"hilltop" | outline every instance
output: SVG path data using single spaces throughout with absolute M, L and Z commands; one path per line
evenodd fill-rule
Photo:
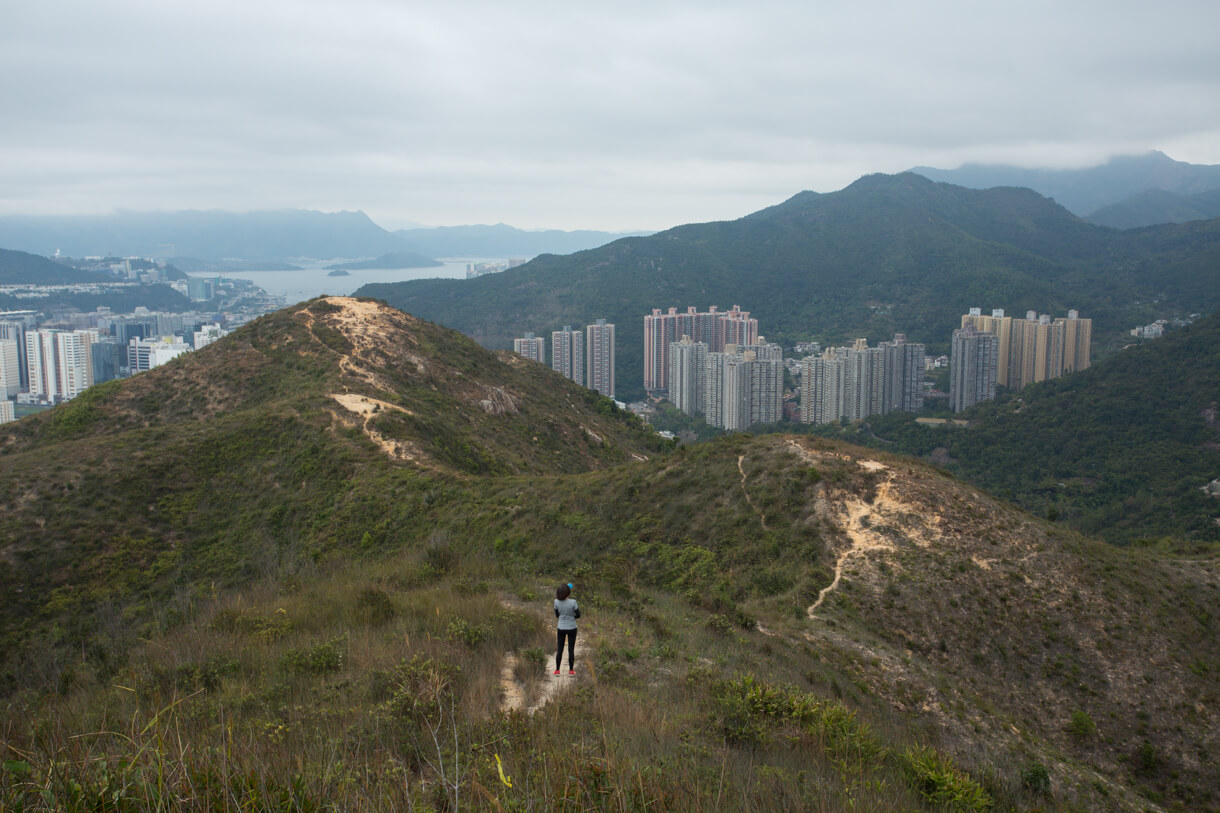
M 0 541 L 0 583 L 6 585 L 0 613 L 0 639 L 8 649 L 45 623 L 58 623 L 67 639 L 90 634 L 83 609 L 100 601 L 138 604 L 144 614 L 176 587 L 206 581 L 238 583 L 265 569 L 347 554 L 356 543 L 370 550 L 403 544 L 398 526 L 424 503 L 439 499 L 444 485 L 471 474 L 559 473 L 586 470 L 652 454 L 667 445 L 636 419 L 542 366 L 511 355 L 499 358 L 458 334 L 374 302 L 330 297 L 263 317 L 207 348 L 133 378 L 96 386 L 69 403 L 0 430 Z M 59 597 L 52 607 L 44 602 L 53 587 Z
M 78 283 L 90 283 L 113 282 L 113 278 L 98 273 L 83 271 L 54 261 L 48 258 L 25 252 L 0 248 L 0 284 L 19 284 L 52 285 Z
M 1174 160 L 1158 150 L 1139 155 L 1116 156 L 1099 166 L 1080 169 L 1039 169 L 1000 165 L 969 164 L 953 170 L 919 167 L 909 170 L 932 180 L 978 189 L 1005 186 L 1027 187 L 1055 200 L 1073 212 L 1091 221 L 1111 225 L 1105 212 L 1111 207 L 1123 207 L 1138 200 L 1152 190 L 1187 196 L 1220 189 L 1220 166 L 1192 164 Z M 1159 216 L 1145 206 L 1143 216 L 1123 227 L 1178 221 L 1146 218 Z
M 425 280 L 365 286 L 359 292 L 460 330 L 488 347 L 508 347 L 513 337 L 606 318 L 617 325 L 617 395 L 630 399 L 643 395 L 643 316 L 655 308 L 738 304 L 760 319 L 760 333 L 783 344 L 812 339 L 827 345 L 864 337 L 875 343 L 899 331 L 941 353 L 969 306 L 1004 307 L 1010 312 L 1065 313 L 1071 307 L 1094 320 L 1095 356 L 1115 348 L 1128 328 L 1170 313 L 1207 312 L 1220 304 L 1214 269 L 1220 258 L 1220 220 L 1119 232 L 1086 223 L 1053 202 L 1025 189 L 969 190 L 910 175 L 868 176 L 834 194 L 801 193 L 781 204 L 734 221 L 681 226 L 649 237 L 627 239 L 565 257 L 540 257 L 516 269 L 478 280 Z
M 17 757 L 0 769 L 0 803 L 67 806 L 239 803 L 378 809 L 445 805 L 561 807 L 972 809 L 1054 806 L 1102 810 L 1216 806 L 1220 654 L 1220 575 L 1215 558 L 1183 560 L 1144 549 L 1115 549 L 1031 516 L 917 462 L 818 438 L 733 436 L 676 451 L 611 403 L 520 357 L 492 354 L 456 333 L 368 300 L 326 297 L 263 318 L 193 355 L 6 427 L 0 437 L 0 573 L 6 706 L 0 739 Z M 537 698 L 551 641 L 547 589 L 561 578 L 575 581 L 583 609 L 579 674 L 533 714 L 500 710 L 506 684 Z

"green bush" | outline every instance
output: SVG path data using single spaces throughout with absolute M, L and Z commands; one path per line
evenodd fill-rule
M 280 658 L 280 666 L 284 671 L 295 674 L 307 674 L 320 675 L 336 672 L 342 669 L 344 657 L 341 647 L 342 639 L 337 639 L 307 648 L 291 648 Z
M 488 636 L 490 629 L 487 624 L 471 624 L 462 619 L 456 619 L 450 623 L 447 632 L 447 637 L 451 640 L 462 644 L 471 649 L 478 648 Z
M 396 611 L 389 595 L 384 591 L 373 588 L 364 588 L 358 594 L 356 600 L 356 616 L 359 622 L 368 626 L 377 626 L 385 623 L 395 617 Z
M 1050 796 L 1051 781 L 1048 769 L 1042 763 L 1034 761 L 1027 764 L 1022 772 L 1022 787 L 1029 793 L 1035 796 Z
M 1093 719 L 1087 712 L 1080 710 L 1072 711 L 1067 727 L 1068 732 L 1078 741 L 1083 741 L 1092 737 L 1096 732 L 1096 725 Z
M 903 756 L 904 765 L 915 786 L 928 802 L 950 811 L 989 811 L 994 805 L 993 800 L 980 785 L 955 766 L 952 760 L 941 755 L 931 748 L 921 746 L 908 749 Z

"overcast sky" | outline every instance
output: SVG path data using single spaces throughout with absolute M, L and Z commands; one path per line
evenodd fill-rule
M 736 218 L 807 189 L 831 192 L 870 172 L 896 172 L 919 164 L 953 169 L 966 161 L 1077 168 L 1153 148 L 1192 163 L 1220 163 L 1220 1 L 1076 2 L 1072 0 L 872 2 L 532 2 L 378 2 L 374 0 L 0 1 L 0 214 L 96 213 L 133 210 L 306 208 L 363 210 L 384 227 L 504 222 L 523 228 L 663 229 L 680 223 Z

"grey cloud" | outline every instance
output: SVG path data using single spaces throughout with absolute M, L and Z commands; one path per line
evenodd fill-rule
M 12 11 L 0 33 L 0 213 L 197 207 L 363 209 L 376 219 L 433 222 L 505 221 L 526 227 L 655 228 L 711 217 L 735 217 L 809 187 L 828 192 L 867 172 L 987 160 L 1077 166 L 1115 153 L 1181 145 L 1195 153 L 1185 159 L 1220 163 L 1220 60 L 1211 41 L 1220 18 L 1212 3 L 1178 0 L 1153 7 L 1128 3 L 862 3 L 832 8 L 796 3 L 618 4 L 598 7 L 527 2 L 434 4 L 383 2 L 116 2 L 26 4 Z

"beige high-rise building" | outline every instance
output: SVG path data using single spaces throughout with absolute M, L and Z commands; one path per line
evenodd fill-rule
M 991 316 L 983 316 L 980 308 L 971 308 L 969 313 L 962 316 L 962 328 L 970 327 L 997 336 L 996 383 L 1015 391 L 1029 384 L 1056 378 L 1065 373 L 1087 368 L 1090 364 L 1091 320 L 1079 318 L 1077 311 L 1071 309 L 1067 318 L 1053 319 L 1030 310 L 1024 319 L 1005 316 L 1002 309 L 993 310 Z
M 1077 310 L 1073 309 L 1068 311 L 1067 319 L 1059 318 L 1055 320 L 1057 324 L 1061 324 L 1064 330 L 1063 341 L 1063 369 L 1065 373 L 1083 370 L 1089 368 L 1091 361 L 1091 319 L 1080 319 Z
M 1003 309 L 993 309 L 991 316 L 983 316 L 980 308 L 971 308 L 968 314 L 962 316 L 960 328 L 971 326 L 981 332 L 990 333 L 998 337 L 998 357 L 996 363 L 997 384 L 1009 387 L 1010 350 L 1012 339 L 1012 328 L 1013 318 L 1006 316 Z

